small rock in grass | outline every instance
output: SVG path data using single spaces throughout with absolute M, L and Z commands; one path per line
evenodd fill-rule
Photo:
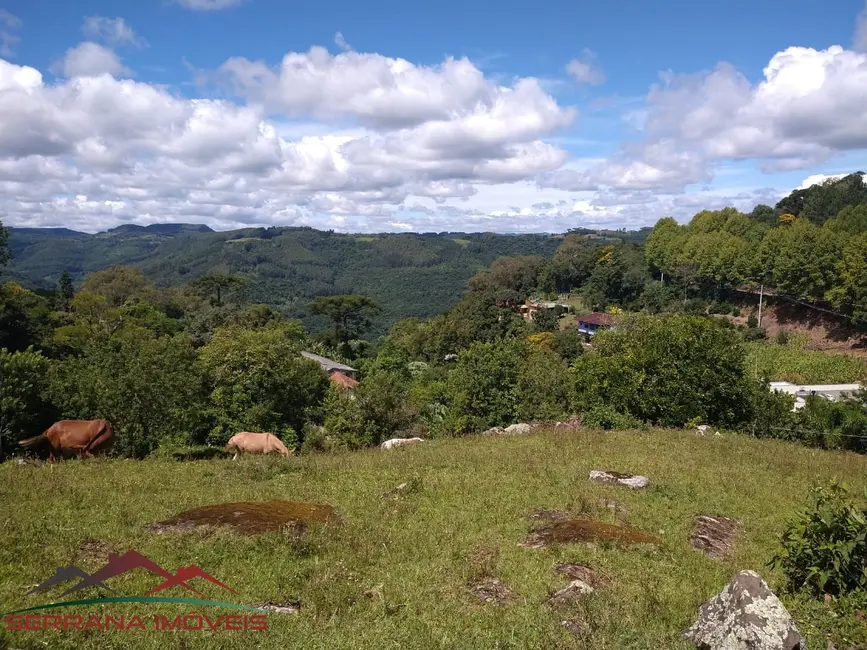
M 696 515 L 693 530 L 690 540 L 692 546 L 713 558 L 721 558 L 728 554 L 734 545 L 734 541 L 739 525 L 739 521 L 722 516 Z
M 580 636 L 588 631 L 588 625 L 582 620 L 575 618 L 571 618 L 561 622 L 561 626 L 571 633 L 576 636 Z
M 275 603 L 271 601 L 266 601 L 266 602 L 254 605 L 254 607 L 267 611 L 280 614 L 297 614 L 300 610 L 300 605 L 291 603 Z
M 575 579 L 568 586 L 551 595 L 547 601 L 548 604 L 553 606 L 573 603 L 578 601 L 583 596 L 595 592 L 594 588 L 580 579 Z
M 487 604 L 502 604 L 511 599 L 512 595 L 512 591 L 500 580 L 493 578 L 486 578 L 469 584 L 472 592 L 483 602 Z
M 409 488 L 409 484 L 405 482 L 388 491 L 381 496 L 385 499 L 393 498 L 404 492 L 406 492 Z
M 610 510 L 616 514 L 626 513 L 627 511 L 626 507 L 616 501 L 602 498 L 599 502 L 599 505 Z
M 586 565 L 567 563 L 558 563 L 552 568 L 556 572 L 565 575 L 574 580 L 579 580 L 591 586 L 598 585 L 601 581 L 598 572 Z
M 589 477 L 591 481 L 608 484 L 616 484 L 623 485 L 632 489 L 643 489 L 649 487 L 649 479 L 644 476 L 628 474 L 611 471 L 594 470 L 590 472 Z

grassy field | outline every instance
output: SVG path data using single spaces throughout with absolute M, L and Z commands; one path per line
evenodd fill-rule
M 797 383 L 847 383 L 867 381 L 867 360 L 861 357 L 817 351 L 804 350 L 795 343 L 788 345 L 778 345 L 768 342 L 752 342 L 747 344 L 747 368 L 759 376 L 766 376 L 773 380 L 782 380 Z
M 498 648 L 686 648 L 678 633 L 692 623 L 701 603 L 719 591 L 739 569 L 756 569 L 777 590 L 782 576 L 766 567 L 785 522 L 803 506 L 812 481 L 842 477 L 858 490 L 867 485 L 867 458 L 853 454 L 819 451 L 776 441 L 758 441 L 740 437 L 703 438 L 680 431 L 604 432 L 578 430 L 521 436 L 434 440 L 413 447 L 288 459 L 254 458 L 189 462 L 101 460 L 30 466 L 0 465 L 0 599 L 3 612 L 58 600 L 62 589 L 27 596 L 27 590 L 71 562 L 90 572 L 104 564 L 107 551 L 137 550 L 168 569 L 195 564 L 238 591 L 231 595 L 198 579 L 194 584 L 210 599 L 249 604 L 267 601 L 301 603 L 298 615 L 270 614 L 267 632 L 52 631 L 0 632 L 0 647 L 27 648 L 372 648 Z M 312 525 L 301 538 L 281 531 L 242 536 L 218 530 L 156 535 L 145 528 L 189 508 L 225 502 L 287 498 L 332 505 L 342 518 L 340 525 Z M 569 544 L 545 550 L 520 547 L 533 522 L 527 516 L 537 509 L 560 509 L 632 525 L 661 537 L 661 545 Z M 824 648 L 829 631 L 840 648 L 867 639 L 867 624 L 850 617 L 835 618 L 829 606 L 782 595 L 813 648 Z M 731 558 L 714 561 L 691 547 L 687 539 L 696 514 L 728 515 L 744 523 Z M 554 609 L 544 603 L 549 594 L 569 583 L 551 567 L 563 561 L 588 564 L 607 577 L 607 583 L 578 603 Z M 594 468 L 645 474 L 653 483 L 645 493 L 591 483 L 587 474 Z M 179 605 L 124 604 L 77 608 L 74 613 L 176 615 L 190 611 Z M 498 578 L 513 591 L 513 599 L 501 605 L 483 604 L 469 589 L 467 583 L 486 576 Z M 139 570 L 108 582 L 121 595 L 142 595 L 157 584 L 154 576 Z M 396 499 L 383 499 L 383 493 L 405 481 L 415 488 Z M 585 630 L 575 634 L 560 625 L 564 619 L 582 620 Z M 599 502 L 613 498 L 626 509 L 616 514 Z M 234 612 L 202 608 L 195 611 L 213 616 Z M 164 595 L 184 596 L 176 586 Z

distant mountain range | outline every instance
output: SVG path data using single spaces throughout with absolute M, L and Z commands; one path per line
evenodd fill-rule
M 564 235 L 471 233 L 377 234 L 343 234 L 302 227 L 250 228 L 217 232 L 204 225 L 179 224 L 125 225 L 92 235 L 63 228 L 10 228 L 10 243 L 13 259 L 0 277 L 37 289 L 54 289 L 64 269 L 78 283 L 86 274 L 116 264 L 138 265 L 159 286 L 183 284 L 209 272 L 241 275 L 248 280 L 248 299 L 281 309 L 286 316 L 300 319 L 312 330 L 326 325 L 308 313 L 308 304 L 315 296 L 349 293 L 367 294 L 381 304 L 383 312 L 374 323 L 374 334 L 381 333 L 396 320 L 408 317 L 428 318 L 447 309 L 459 299 L 469 278 L 501 256 L 532 255 L 552 256 Z M 601 239 L 643 241 L 650 229 L 636 232 L 590 231 Z

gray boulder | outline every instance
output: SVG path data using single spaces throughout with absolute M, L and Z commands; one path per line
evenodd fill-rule
M 592 470 L 589 476 L 590 480 L 598 483 L 615 484 L 623 485 L 632 489 L 643 489 L 649 487 L 649 480 L 646 476 L 633 475 L 610 471 Z
M 754 571 L 742 571 L 716 596 L 701 606 L 697 621 L 681 635 L 689 640 L 700 650 L 807 650 L 806 642 L 800 634 L 791 616 L 762 578 Z
M 531 425 L 526 423 L 520 423 L 516 424 L 513 424 L 505 428 L 503 433 L 506 435 L 522 435 L 530 433 L 532 429 Z

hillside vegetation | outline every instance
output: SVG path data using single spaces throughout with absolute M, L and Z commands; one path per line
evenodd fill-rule
M 7 272 L 10 278 L 32 288 L 54 288 L 65 270 L 77 285 L 86 274 L 117 264 L 138 266 L 156 285 L 175 286 L 215 272 L 247 279 L 247 299 L 253 303 L 265 303 L 316 328 L 324 322 L 310 317 L 306 308 L 311 299 L 319 295 L 366 294 L 381 304 L 384 311 L 376 318 L 374 330 L 380 332 L 402 317 L 429 318 L 447 309 L 459 299 L 469 278 L 498 257 L 521 255 L 551 256 L 561 240 L 547 235 L 452 234 L 354 236 L 303 228 L 257 228 L 215 233 L 206 227 L 167 224 L 148 228 L 123 226 L 104 233 L 89 235 L 61 229 L 11 229 L 10 244 L 12 259 Z
M 238 591 L 232 595 L 199 580 L 193 584 L 209 598 L 252 605 L 266 601 L 300 604 L 298 615 L 270 615 L 267 633 L 74 632 L 6 633 L 0 645 L 30 649 L 37 638 L 54 648 L 104 650 L 135 647 L 248 648 L 361 649 L 502 648 L 547 650 L 553 648 L 658 650 L 689 648 L 678 635 L 695 620 L 699 606 L 742 569 L 757 570 L 780 596 L 813 648 L 826 648 L 829 639 L 844 649 L 867 640 L 867 623 L 834 602 L 814 601 L 786 592 L 783 574 L 767 566 L 787 521 L 803 506 L 811 483 L 840 476 L 857 491 L 867 486 L 867 457 L 850 453 L 824 452 L 777 441 L 761 441 L 735 436 L 701 438 L 690 432 L 658 430 L 613 432 L 578 430 L 525 436 L 437 440 L 389 452 L 377 450 L 286 459 L 251 458 L 192 462 L 109 460 L 30 466 L 0 465 L 0 498 L 8 505 L 0 535 L 0 599 L 8 610 L 52 601 L 61 591 L 25 596 L 27 587 L 47 578 L 55 567 L 74 562 L 87 572 L 103 565 L 108 551 L 138 550 L 165 567 L 198 565 Z M 312 526 L 299 538 L 283 531 L 244 536 L 218 530 L 153 535 L 145 527 L 193 507 L 227 501 L 292 499 L 333 505 L 343 521 L 338 526 Z M 539 509 L 555 509 L 635 526 L 660 538 L 660 544 L 569 543 L 544 550 L 520 547 L 537 521 L 528 518 Z M 743 523 L 729 557 L 713 560 L 689 545 L 693 517 L 699 514 L 725 515 Z M 595 593 L 556 608 L 544 603 L 550 594 L 568 585 L 569 578 L 552 570 L 559 561 L 588 565 L 605 578 Z M 597 468 L 648 475 L 652 484 L 645 493 L 591 483 L 587 474 Z M 183 614 L 184 605 L 111 605 L 74 608 L 80 614 Z M 488 577 L 501 580 L 513 597 L 501 605 L 482 603 L 469 586 Z M 144 594 L 159 579 L 139 571 L 109 583 L 123 595 Z M 405 481 L 412 487 L 395 498 L 383 499 L 383 494 Z M 600 500 L 618 502 L 616 514 Z M 560 624 L 567 619 L 575 624 L 573 633 Z M 202 607 L 199 614 L 227 613 Z M 165 595 L 184 596 L 175 587 Z

